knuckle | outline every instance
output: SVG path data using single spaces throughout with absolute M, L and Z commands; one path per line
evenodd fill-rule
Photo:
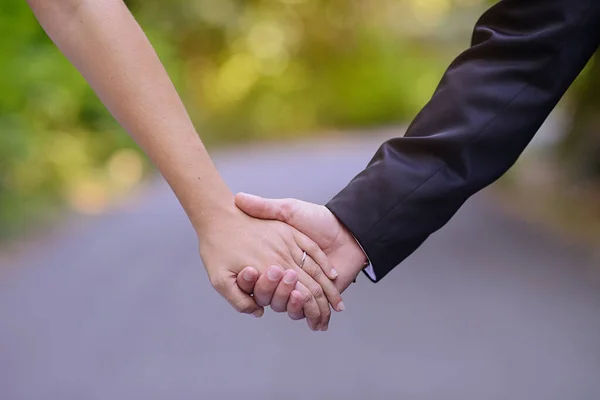
M 257 305 L 262 306 L 260 307 L 265 307 L 269 306 L 269 301 L 267 299 L 261 298 L 256 298 L 255 300 Z
M 305 314 L 308 319 L 316 322 L 320 320 L 320 312 L 317 306 L 316 308 L 310 308 L 305 310 Z
M 271 310 L 277 313 L 281 313 L 286 311 L 285 307 L 283 305 L 279 304 L 271 304 Z
M 320 318 L 320 311 L 317 305 L 308 303 L 310 304 L 304 307 L 304 313 L 308 319 L 316 319 Z
M 281 221 L 286 222 L 290 221 L 293 217 L 295 213 L 297 208 L 295 204 L 290 200 L 286 198 L 286 201 L 282 203 L 277 213 L 277 218 Z
M 322 287 L 317 284 L 313 285 L 311 285 L 310 289 L 309 289 L 312 295 L 313 295 L 315 299 L 319 300 L 323 298 L 324 298 L 324 293 Z
M 274 249 L 274 255 L 276 258 L 276 264 L 282 266 L 289 263 L 291 258 L 288 249 L 285 247 L 281 246 Z
M 317 280 L 322 277 L 323 273 L 321 269 L 318 265 L 314 264 L 310 266 L 309 273 L 315 280 Z
M 296 311 L 292 312 L 288 312 L 288 315 L 290 319 L 295 320 L 293 321 L 300 320 L 306 318 L 305 314 L 301 311 Z
M 315 242 L 311 241 L 306 244 L 306 248 L 307 247 L 305 250 L 313 254 L 318 253 L 320 250 L 320 248 Z
M 238 313 L 243 313 L 248 314 L 255 310 L 254 309 L 253 305 L 243 300 L 239 300 L 239 301 L 234 302 L 233 306 Z

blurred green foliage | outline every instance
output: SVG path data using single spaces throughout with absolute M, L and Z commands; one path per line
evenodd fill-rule
M 562 160 L 569 166 L 570 176 L 577 181 L 600 182 L 600 72 L 600 53 L 597 52 L 573 85 L 569 104 L 571 121 L 570 128 L 558 149 Z
M 419 0 L 363 2 L 334 0 L 327 1 L 291 0 L 268 1 L 200 0 L 193 1 L 175 0 L 169 3 L 168 22 L 164 18 L 166 3 L 159 1 L 128 1 L 145 28 L 161 25 L 162 33 L 177 50 L 177 59 L 182 60 L 181 89 L 195 121 L 199 122 L 203 139 L 209 142 L 271 137 L 319 130 L 323 128 L 367 126 L 405 120 L 413 115 L 429 97 L 449 58 L 441 49 L 439 26 L 451 16 L 452 4 L 449 0 Z
M 126 2 L 150 38 L 186 103 L 204 141 L 210 143 L 283 137 L 324 131 L 329 128 L 352 128 L 394 123 L 410 119 L 427 100 L 451 57 L 468 43 L 468 34 L 481 6 L 481 0 L 382 0 L 371 2 L 332 0 L 170 0 L 132 0 Z M 111 192 L 137 180 L 148 165 L 132 152 L 137 147 L 114 121 L 82 78 L 48 39 L 23 0 L 6 0 L 0 13 L 0 234 L 9 232 L 27 218 L 38 217 L 65 200 L 85 211 L 99 210 Z

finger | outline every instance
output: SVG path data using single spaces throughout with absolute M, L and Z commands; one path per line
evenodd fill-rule
M 315 204 L 292 198 L 280 199 L 270 199 L 244 193 L 238 193 L 235 198 L 236 206 L 245 213 L 256 218 L 265 219 L 278 220 L 284 222 L 293 227 L 306 234 L 313 240 L 320 245 L 324 243 L 332 244 L 335 239 L 337 230 L 340 226 L 339 222 L 329 209 L 324 206 Z
M 273 311 L 278 312 L 285 312 L 292 292 L 294 289 L 297 282 L 297 275 L 296 271 L 290 269 L 290 270 L 285 271 L 283 277 L 279 283 L 271 300 L 270 306 Z
M 297 268 L 299 283 L 303 284 L 309 291 L 311 297 L 305 305 L 305 313 L 308 317 L 309 315 L 306 308 L 313 300 L 317 305 L 320 317 L 318 324 L 318 330 L 324 330 L 327 325 L 328 325 L 331 315 L 330 307 L 322 287 L 302 269 Z M 305 261 L 305 265 L 308 263 L 313 262 L 311 258 L 307 257 Z
M 270 266 L 265 273 L 260 276 L 254 288 L 254 298 L 257 304 L 264 307 L 269 305 L 277 287 L 284 273 L 283 269 L 278 266 Z
M 245 267 L 236 277 L 236 281 L 239 288 L 243 291 L 248 294 L 252 294 L 254 290 L 255 285 L 259 277 L 259 273 L 255 268 L 251 267 Z
M 326 301 L 328 301 L 337 312 L 342 312 L 345 308 L 340 292 L 335 285 L 323 272 L 322 268 L 313 260 L 312 256 L 307 255 L 303 264 L 301 260 L 303 256 L 300 252 L 298 255 L 294 254 L 294 257 L 299 257 L 298 266 L 302 264 L 302 268 L 301 269 L 316 281 L 322 290 L 326 297 Z M 323 258 L 327 258 L 324 254 Z M 304 281 L 305 285 L 308 281 Z
M 329 260 L 327 256 L 317 244 L 307 236 L 299 231 L 294 230 L 294 238 L 298 246 L 304 251 L 320 266 L 321 270 L 325 272 L 328 278 L 332 280 L 338 277 L 338 273 L 333 266 Z M 336 302 L 331 304 L 337 304 Z
M 320 312 L 321 314 L 320 308 L 316 301 L 314 297 L 306 286 L 299 281 L 296 286 L 296 290 L 297 290 L 304 296 L 305 300 L 303 308 L 304 315 L 306 316 L 308 324 L 311 330 L 318 331 L 320 325 L 321 317 Z
M 213 285 L 239 313 L 250 314 L 258 318 L 262 317 L 264 314 L 264 308 L 258 305 L 250 295 L 242 291 L 238 286 L 234 276 L 233 279 L 223 284 Z
M 303 310 L 304 304 L 307 299 L 301 292 L 297 290 L 293 290 L 290 296 L 289 300 L 287 304 L 287 308 L 288 316 L 293 320 L 298 320 L 306 318 Z
M 235 205 L 245 213 L 256 218 L 277 220 L 285 222 L 292 218 L 294 213 L 298 209 L 297 204 L 297 200 L 293 199 L 268 199 L 245 193 L 238 193 L 235 197 Z

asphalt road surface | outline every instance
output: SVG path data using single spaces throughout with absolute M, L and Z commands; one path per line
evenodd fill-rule
M 376 286 L 363 277 L 345 293 L 346 312 L 334 315 L 329 332 L 311 333 L 304 324 L 270 312 L 260 321 L 234 312 L 210 286 L 199 259 L 195 235 L 170 190 L 160 182 L 97 218 L 71 216 L 49 237 L 26 246 L 18 256 L 6 259 L 0 273 L 0 400 L 304 399 L 527 400 L 600 400 L 600 282 L 597 262 L 587 250 L 552 236 L 537 227 L 509 218 L 498 210 L 485 192 L 469 201 L 445 229 L 434 235 L 421 249 Z M 269 196 L 294 197 L 324 203 L 368 162 L 381 138 L 358 138 L 232 149 L 218 153 L 216 163 L 234 191 L 243 190 Z

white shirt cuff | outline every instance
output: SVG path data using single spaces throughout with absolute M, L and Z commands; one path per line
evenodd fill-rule
M 374 281 L 376 281 L 377 280 L 375 272 L 373 267 L 371 263 L 369 261 L 369 264 L 364 270 L 367 275 Z
M 368 264 L 367 266 L 363 268 L 364 272 L 368 275 L 371 280 L 375 281 L 377 280 L 375 272 L 373 267 L 366 252 L 364 250 L 359 241 L 353 235 L 353 237 L 367 259 Z

